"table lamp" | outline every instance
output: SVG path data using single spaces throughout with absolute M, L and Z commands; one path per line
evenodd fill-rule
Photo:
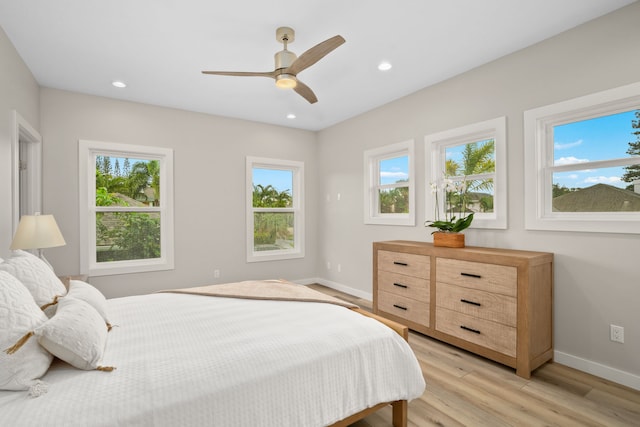
M 19 224 L 10 247 L 11 250 L 24 249 L 37 249 L 39 257 L 49 265 L 48 261 L 44 257 L 41 249 L 62 246 L 66 243 L 54 218 L 53 215 L 42 215 L 38 212 L 34 215 L 23 215 L 20 220 Z

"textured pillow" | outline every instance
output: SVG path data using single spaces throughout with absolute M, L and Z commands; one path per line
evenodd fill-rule
M 55 316 L 39 327 L 35 328 L 33 332 L 42 346 L 52 354 L 77 368 L 85 370 L 108 370 L 112 369 L 99 366 L 104 352 L 107 338 L 107 330 L 104 320 L 93 307 L 84 301 L 70 297 L 60 298 Z
M 29 291 L 38 306 L 42 306 L 52 302 L 56 296 L 61 296 L 66 294 L 66 289 L 50 267 L 38 257 L 25 251 L 19 250 L 13 252 L 11 257 L 0 264 L 0 271 L 5 271 L 11 274 L 21 282 Z
M 28 333 L 47 321 L 47 317 L 36 304 L 28 290 L 12 275 L 4 271 L 0 271 L 0 390 L 24 390 L 37 387 L 43 384 L 36 380 L 44 375 L 51 364 L 52 356 L 34 340 L 29 340 L 13 354 L 8 354 L 4 351 L 13 345 Z
M 106 299 L 100 291 L 88 283 L 78 280 L 69 280 L 69 290 L 66 297 L 72 297 L 84 301 L 93 307 L 100 315 L 104 320 L 109 330 L 111 329 L 107 313 L 106 304 Z

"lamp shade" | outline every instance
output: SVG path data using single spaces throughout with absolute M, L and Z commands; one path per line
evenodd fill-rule
M 62 246 L 66 243 L 54 218 L 53 215 L 26 215 L 22 216 L 13 240 L 10 247 L 11 250 L 22 249 L 38 249 Z

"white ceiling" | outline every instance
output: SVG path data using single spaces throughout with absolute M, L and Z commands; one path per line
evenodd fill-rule
M 194 111 L 312 130 L 319 130 L 540 41 L 633 2 L 626 0 L 264 0 L 203 1 L 193 0 L 0 0 L 0 24 L 41 86 Z M 312 105 L 291 90 L 277 89 L 272 79 L 257 77 L 227 77 L 202 75 L 200 70 L 273 71 L 273 54 L 283 48 L 275 39 L 275 28 L 290 25 L 296 32 L 296 39 L 288 48 L 299 55 L 319 42 L 340 33 L 347 42 L 297 77 L 315 91 L 319 101 Z M 385 59 L 394 65 L 390 71 L 379 72 L 376 65 Z M 115 80 L 126 81 L 128 88 L 118 89 L 110 84 Z M 288 113 L 296 114 L 296 119 L 286 119 Z

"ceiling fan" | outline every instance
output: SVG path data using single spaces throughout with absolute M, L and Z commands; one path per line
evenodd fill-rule
M 287 49 L 288 43 L 292 43 L 295 38 L 295 34 L 294 30 L 288 27 L 279 27 L 276 31 L 276 40 L 284 44 L 284 49 L 275 54 L 275 70 L 270 72 L 243 72 L 221 71 L 202 71 L 203 74 L 234 76 L 252 76 L 269 77 L 275 79 L 276 86 L 283 88 L 291 88 L 305 99 L 312 104 L 317 102 L 317 98 L 311 89 L 297 78 L 298 74 L 318 61 L 345 42 L 345 40 L 340 34 L 330 38 L 320 43 L 309 49 L 299 56 Z

